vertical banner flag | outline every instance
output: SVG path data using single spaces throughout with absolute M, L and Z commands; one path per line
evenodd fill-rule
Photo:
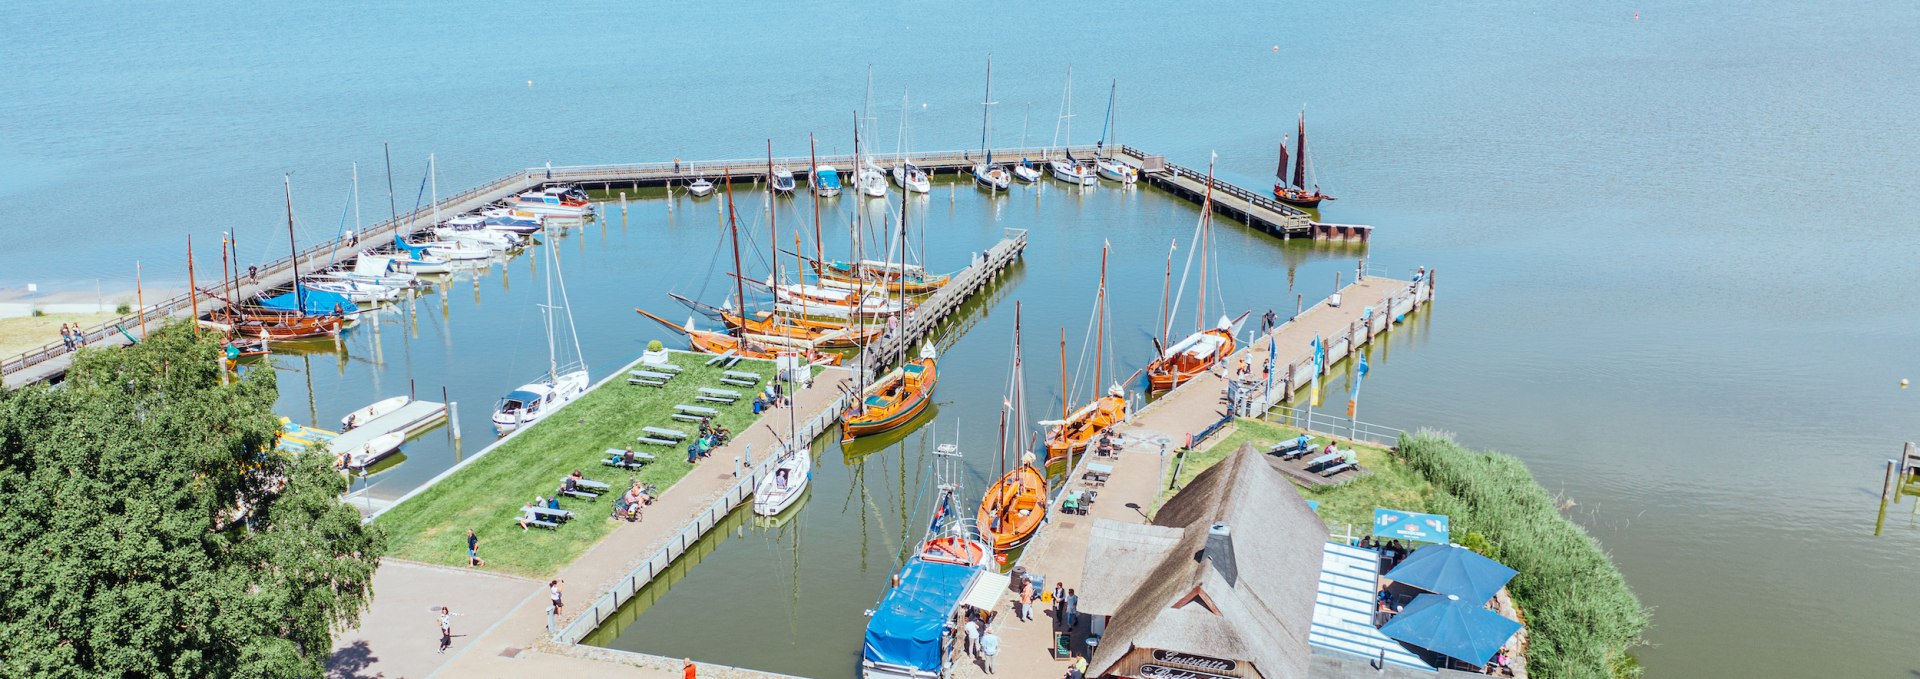
M 1321 403 L 1320 388 L 1320 374 L 1323 369 L 1324 351 L 1321 339 L 1317 334 L 1312 343 L 1314 367 L 1310 382 L 1309 405 L 1313 407 L 1319 407 Z
M 1347 415 L 1350 419 L 1356 417 L 1358 395 L 1362 381 L 1370 369 L 1363 353 L 1359 359 L 1347 409 Z
M 1271 394 L 1273 383 L 1273 370 L 1276 366 L 1277 358 L 1277 340 L 1273 337 L 1267 337 L 1268 347 L 1266 386 L 1267 393 Z

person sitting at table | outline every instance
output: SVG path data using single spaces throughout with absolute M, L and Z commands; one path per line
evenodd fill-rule
M 562 491 L 568 493 L 579 491 L 578 481 L 581 479 L 580 474 L 577 470 L 563 479 Z
M 621 457 L 623 465 L 630 467 L 635 466 L 638 462 L 634 450 L 628 446 L 624 451 Z
M 527 530 L 530 524 L 529 522 L 536 519 L 533 511 L 539 499 L 537 496 L 534 502 L 530 502 L 524 506 L 520 515 L 515 522 L 523 529 L 523 532 Z
M 556 496 L 548 498 L 546 502 L 546 508 L 553 510 L 560 510 L 561 508 L 556 494 Z
M 717 443 L 722 444 L 731 439 L 731 433 L 725 426 L 718 426 L 715 431 L 715 438 Z

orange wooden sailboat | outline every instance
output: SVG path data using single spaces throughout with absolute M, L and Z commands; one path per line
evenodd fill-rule
M 774 360 L 781 355 L 799 355 L 811 363 L 826 365 L 839 365 L 842 359 L 840 355 L 811 349 L 773 345 L 716 331 L 697 329 L 691 316 L 684 326 L 679 325 L 637 307 L 636 312 L 668 328 L 688 336 L 692 350 L 704 353 L 717 354 L 732 352 L 745 358 L 767 360 Z
M 1106 395 L 1097 398 L 1091 403 L 1075 411 L 1063 413 L 1063 418 L 1049 432 L 1046 439 L 1047 461 L 1049 465 L 1084 451 L 1095 435 L 1126 418 L 1128 405 L 1123 388 L 1116 384 L 1110 386 Z M 1104 363 L 1106 268 L 1108 250 L 1103 245 L 1100 284 L 1096 295 L 1095 314 L 1095 354 L 1092 384 L 1097 388 L 1102 383 Z M 1070 389 L 1066 382 L 1065 338 L 1063 333 L 1061 349 L 1063 411 L 1067 406 L 1067 400 Z
M 843 413 L 843 443 L 861 436 L 877 434 L 895 429 L 909 422 L 927 409 L 937 383 L 937 369 L 935 357 L 931 344 L 924 344 L 918 358 L 887 374 L 865 389 L 859 400 L 847 406 Z
M 1048 482 L 1043 472 L 1034 465 L 1035 457 L 1029 450 L 1029 439 L 1025 430 L 1024 385 L 1021 372 L 1020 333 L 1021 306 L 1016 302 L 1015 335 L 1011 384 L 1012 397 L 1004 403 L 1001 413 L 1001 440 L 1000 459 L 1003 470 L 1006 463 L 1009 408 L 1014 412 L 1013 447 L 1022 452 L 1019 466 L 1004 472 L 985 492 L 978 513 L 978 527 L 983 539 L 997 551 L 1011 550 L 1025 544 L 1044 521 L 1048 508 Z
M 1164 343 L 1171 325 L 1172 303 L 1163 303 L 1163 321 L 1161 338 L 1155 340 L 1159 355 L 1145 368 L 1151 392 L 1170 390 L 1203 374 L 1235 352 L 1236 346 L 1233 332 L 1239 320 L 1222 317 L 1216 325 L 1210 328 L 1205 325 L 1207 280 L 1211 224 L 1211 197 L 1213 182 L 1213 168 L 1210 164 L 1205 198 L 1196 235 L 1200 262 L 1199 291 L 1196 303 L 1196 332 L 1168 347 Z M 1170 290 L 1171 252 L 1168 267 L 1168 285 Z

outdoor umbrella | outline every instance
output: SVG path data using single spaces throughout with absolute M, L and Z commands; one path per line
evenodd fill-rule
M 1465 548 L 1452 545 L 1428 545 L 1418 549 L 1384 576 L 1389 579 L 1439 594 L 1456 595 L 1472 604 L 1477 605 L 1490 599 L 1516 574 L 1515 570 Z
M 1522 625 L 1497 613 L 1452 595 L 1423 594 L 1417 597 L 1392 619 L 1380 627 L 1380 632 L 1390 638 L 1482 667 Z

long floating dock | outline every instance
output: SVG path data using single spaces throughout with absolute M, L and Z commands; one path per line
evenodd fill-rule
M 1027 229 L 1006 229 L 1006 236 L 932 295 L 924 300 L 907 315 L 907 320 L 900 329 L 888 331 L 866 348 L 868 369 L 875 380 L 890 367 L 902 362 L 914 353 L 921 340 L 929 337 L 934 329 L 962 306 L 970 298 L 1021 257 L 1027 244 Z
M 299 270 L 305 274 L 353 260 L 360 253 L 391 249 L 393 237 L 432 229 L 436 211 L 443 216 L 458 215 L 550 184 L 571 184 L 606 190 L 683 185 L 701 177 L 716 180 L 731 174 L 740 183 L 759 183 L 769 162 L 764 158 L 725 160 L 530 168 L 506 175 L 401 216 L 365 227 L 356 243 L 328 242 L 311 247 L 298 254 Z M 1359 242 L 1370 241 L 1372 226 L 1319 223 L 1308 213 L 1215 177 L 1213 181 L 1213 210 L 1278 237 Z M 201 293 L 196 300 L 183 293 L 142 308 L 136 313 L 82 330 L 89 345 L 128 345 L 141 326 L 189 315 L 196 304 L 201 315 L 225 306 L 221 301 Z M 1139 169 L 1144 182 L 1196 203 L 1202 201 L 1207 189 L 1207 175 L 1128 145 L 1113 148 L 1114 157 Z M 61 342 L 53 342 L 0 361 L 0 383 L 11 389 L 64 376 L 71 357 Z M 887 167 L 906 159 L 932 174 L 963 174 L 984 158 L 977 150 L 872 155 L 871 161 Z M 295 257 L 285 257 L 260 266 L 256 275 L 243 277 L 234 299 L 245 299 L 293 286 Z M 1050 149 L 1035 147 L 996 149 L 991 152 L 996 161 L 1017 162 L 1024 158 L 1038 163 L 1068 155 L 1089 160 L 1097 152 L 1094 146 L 1073 146 Z M 808 157 L 785 157 L 771 161 L 801 177 L 810 175 L 811 164 Z M 822 155 L 816 161 L 851 171 L 854 159 L 851 155 Z
M 340 434 L 330 443 L 330 449 L 336 452 L 354 450 L 372 440 L 390 433 L 399 432 L 409 436 L 432 427 L 448 417 L 449 405 L 437 402 L 414 400 L 395 411 L 368 421 Z

